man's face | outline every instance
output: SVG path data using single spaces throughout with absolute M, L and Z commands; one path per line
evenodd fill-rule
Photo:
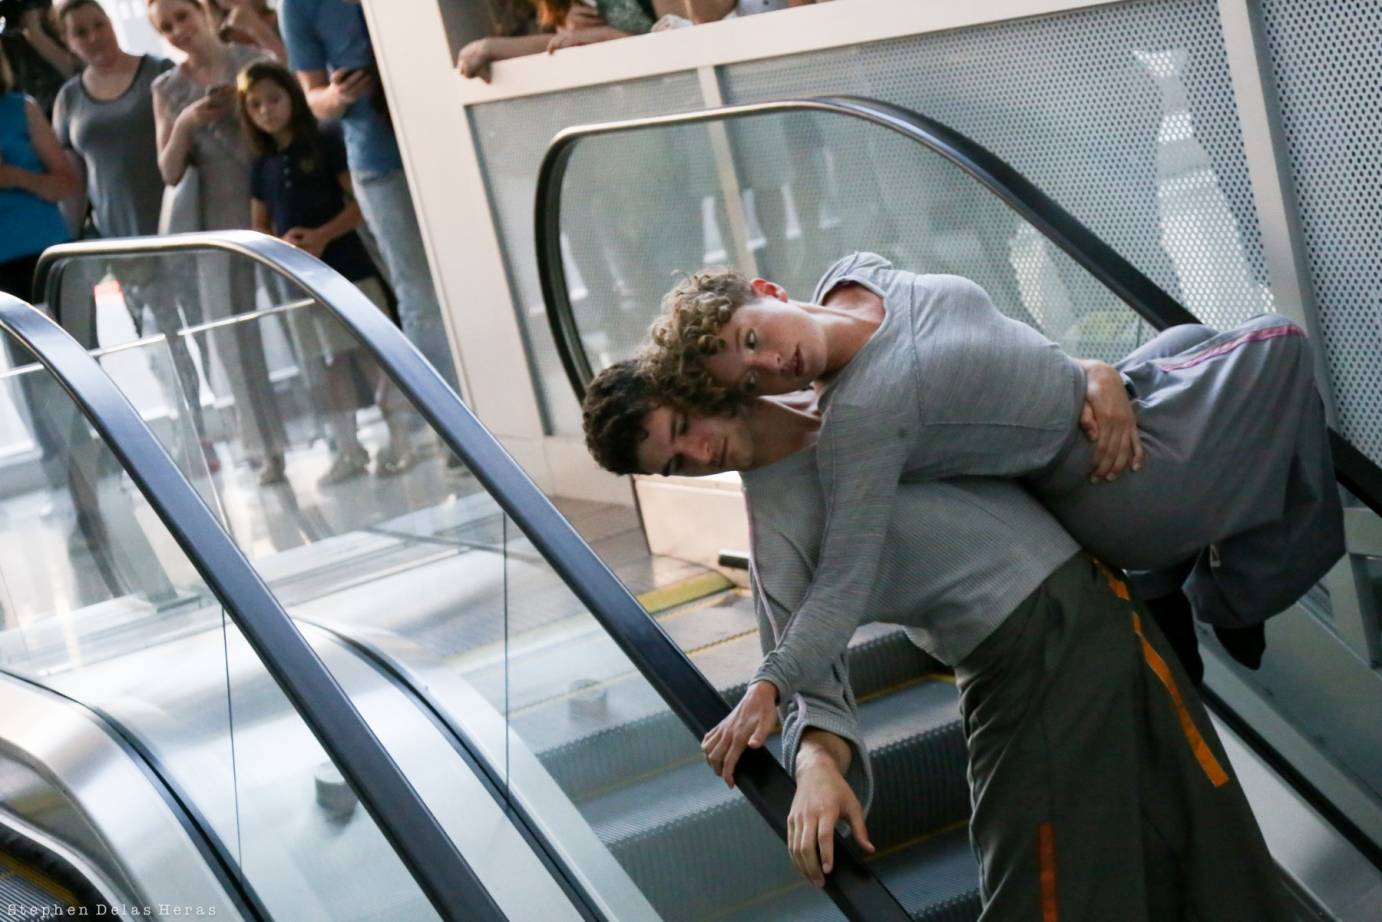
M 640 471 L 664 475 L 701 476 L 751 467 L 753 457 L 753 440 L 744 415 L 740 412 L 712 416 L 690 415 L 669 406 L 658 406 L 644 417 L 645 437 L 637 448 Z

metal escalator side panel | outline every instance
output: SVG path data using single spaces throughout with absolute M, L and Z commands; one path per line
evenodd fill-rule
M 86 708 L 19 678 L 0 674 L 0 758 L 23 767 L 24 783 L 0 787 L 0 808 L 55 840 L 90 868 L 93 885 L 116 907 L 173 906 L 202 908 L 217 916 L 237 920 L 262 919 L 223 864 L 224 849 L 207 823 L 188 812 L 158 770 L 143 759 L 118 732 Z M 21 772 L 5 775 L 12 783 Z
M 495 886 L 496 897 L 519 918 L 555 918 L 559 886 L 584 919 L 656 919 L 656 911 L 591 830 L 567 794 L 496 707 L 438 656 L 396 633 L 310 616 L 298 617 L 306 633 L 365 712 L 429 802 L 438 802 L 438 816 L 475 861 L 477 873 L 489 880 L 491 874 L 504 876 Z M 423 745 L 438 737 L 448 741 L 461 770 Z M 478 820 L 493 809 L 516 821 L 505 825 Z M 514 846 L 526 839 L 527 853 Z

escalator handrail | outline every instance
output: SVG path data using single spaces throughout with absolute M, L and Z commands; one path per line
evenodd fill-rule
M 504 920 L 504 916 L 436 819 L 349 698 L 246 558 L 113 381 L 79 343 L 38 309 L 0 292 L 0 327 L 26 346 L 60 384 L 107 445 L 261 659 L 266 668 L 344 776 L 441 917 L 450 920 Z
M 673 114 L 569 127 L 558 133 L 550 144 L 539 169 L 536 197 L 536 254 L 549 323 L 568 379 L 580 400 L 594 372 L 583 346 L 568 291 L 560 247 L 562 185 L 567 165 L 579 141 L 594 136 L 747 117 L 779 112 L 816 111 L 842 115 L 885 127 L 936 153 L 965 172 L 1045 236 L 1157 330 L 1180 324 L 1199 322 L 1192 313 L 1007 162 L 963 134 L 939 122 L 902 107 L 867 98 L 848 96 L 822 96 L 719 107 Z M 1338 482 L 1382 516 L 1382 468 L 1332 427 L 1329 436 Z
M 56 246 L 44 252 L 36 269 L 36 290 L 45 291 L 50 304 L 58 293 L 63 262 L 80 257 L 149 255 L 212 249 L 245 256 L 291 279 L 343 323 L 439 433 L 449 449 L 457 455 L 697 739 L 717 725 L 730 711 L 721 695 L 641 605 L 399 329 L 351 283 L 312 256 L 280 240 L 250 231 L 224 231 L 157 237 L 98 240 Z M 869 872 L 856 845 L 837 841 L 835 868 L 827 883 L 827 893 L 850 919 L 906 922 L 909 917 L 893 895 Z M 784 839 L 794 788 L 788 775 L 766 750 L 747 751 L 736 774 L 737 786 L 779 836 Z

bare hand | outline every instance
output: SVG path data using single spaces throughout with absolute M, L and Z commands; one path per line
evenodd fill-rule
M 744 696 L 726 718 L 703 738 L 701 748 L 711 768 L 730 788 L 734 786 L 734 770 L 745 748 L 761 748 L 774 728 L 777 718 L 776 703 L 777 689 L 771 682 L 760 680 L 749 685 Z
M 876 851 L 869 838 L 861 804 L 837 768 L 819 762 L 807 767 L 799 767 L 797 771 L 797 787 L 788 819 L 788 847 L 793 863 L 801 874 L 816 887 L 824 887 L 825 876 L 834 868 L 834 829 L 841 818 L 848 822 L 852 835 L 868 853 Z
M 491 71 L 490 64 L 494 60 L 491 45 L 487 39 L 482 38 L 470 42 L 463 47 L 458 54 L 456 65 L 457 70 L 465 78 L 478 78 L 487 83 L 491 80 Z
M 338 100 L 343 104 L 348 106 L 369 95 L 373 91 L 375 79 L 366 69 L 338 69 L 331 74 L 330 81 Z
M 325 236 L 317 229 L 294 227 L 284 233 L 283 239 L 287 242 L 292 244 L 316 257 L 320 258 L 328 242 Z
M 197 100 L 186 107 L 180 112 L 177 118 L 177 123 L 183 123 L 191 127 L 199 127 L 218 121 L 227 115 L 229 110 L 220 94 L 212 93 Z
M 607 22 L 597 9 L 578 0 L 570 7 L 558 31 L 575 31 L 581 29 L 605 26 Z
M 582 45 L 589 44 L 590 40 L 586 37 L 588 33 L 584 32 L 558 31 L 549 42 L 547 48 L 547 53 L 551 54 L 562 48 L 575 47 Z
M 45 10 L 35 7 L 31 7 L 23 12 L 20 17 L 19 26 L 26 38 L 43 28 L 43 22 L 45 14 Z
M 1094 361 L 1082 362 L 1086 370 L 1086 400 L 1081 412 L 1080 426 L 1090 440 L 1095 442 L 1094 459 L 1090 475 L 1091 482 L 1112 481 L 1131 466 L 1132 471 L 1140 470 L 1144 456 L 1137 428 L 1136 417 L 1122 378 L 1116 369 L 1106 363 Z

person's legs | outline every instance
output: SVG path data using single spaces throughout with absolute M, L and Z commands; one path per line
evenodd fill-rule
M 404 332 L 449 384 L 459 392 L 457 377 L 445 328 L 404 173 L 398 170 L 380 173 L 356 172 L 352 174 L 356 192 L 365 220 L 379 244 L 389 282 L 398 300 L 398 311 Z
M 243 450 L 250 455 L 260 455 L 268 465 L 276 457 L 280 475 L 286 437 L 272 395 L 260 332 L 254 320 L 212 330 L 211 341 L 223 364 L 235 405 L 235 417 Z M 208 320 L 217 320 L 253 311 L 255 307 L 254 270 L 246 261 L 228 259 L 220 254 L 199 254 L 201 302 Z
M 971 765 L 972 833 L 980 859 L 985 922 L 1052 917 L 1064 920 L 1170 920 L 1240 922 L 1285 920 L 1284 896 L 1274 866 L 1223 751 L 1190 683 L 1153 622 L 1136 612 L 1127 586 L 1082 554 L 1055 572 L 956 671 Z
M 955 669 L 970 760 L 972 806 L 971 833 L 980 862 L 984 922 L 1052 918 L 1070 922 L 1151 922 L 1137 788 L 1137 731 L 1132 719 L 1138 647 L 1125 622 L 1110 612 L 1112 596 L 1094 576 L 1092 560 L 1081 554 L 1051 575 L 980 647 Z
M 1168 357 L 1192 348 L 1217 334 L 1216 330 L 1201 324 L 1184 324 L 1167 328 L 1138 347 L 1114 364 L 1120 367 L 1133 365 L 1150 359 Z
M 1222 744 L 1198 696 L 1156 625 L 1140 617 L 1131 599 L 1124 601 L 1124 612 L 1140 645 L 1142 662 L 1139 705 L 1141 807 L 1144 821 L 1155 834 L 1159 851 L 1148 856 L 1149 867 L 1158 868 L 1161 880 L 1150 878 L 1153 893 L 1178 893 L 1184 908 L 1183 918 L 1197 922 L 1287 922 L 1294 919 L 1280 875 Z M 1157 864 L 1158 855 L 1170 857 L 1170 864 Z
M 415 418 L 411 404 L 398 388 L 383 373 L 374 360 L 361 352 L 357 356 L 365 375 L 369 381 L 389 435 L 389 444 L 377 456 L 377 473 L 387 476 L 402 473 L 412 467 L 417 460 L 411 448 L 409 422 Z M 382 284 L 377 278 L 359 280 L 356 285 L 381 311 L 387 314 L 387 300 Z

